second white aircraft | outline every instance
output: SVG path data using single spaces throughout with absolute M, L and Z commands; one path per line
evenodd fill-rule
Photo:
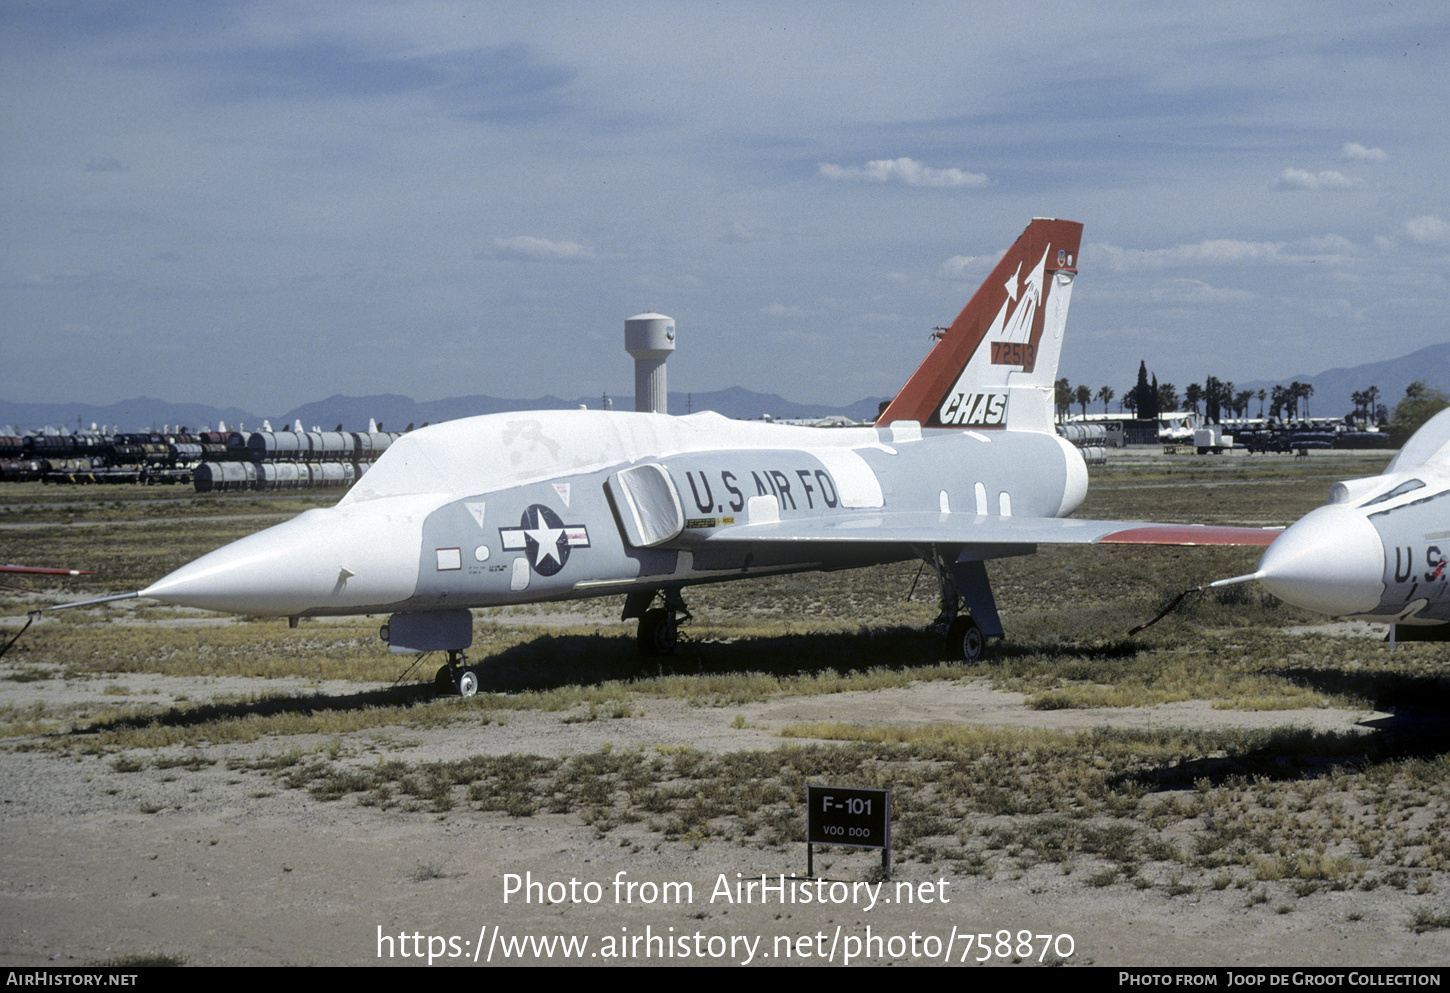
M 1283 532 L 1266 551 L 1256 572 L 1210 584 L 1215 587 L 1256 580 L 1283 601 L 1331 616 L 1392 624 L 1395 637 L 1413 640 L 1450 640 L 1450 577 L 1447 572 L 1447 551 L 1450 547 L 1450 409 L 1431 417 L 1408 441 L 1380 475 L 1347 480 L 1333 485 L 1327 504 L 1310 512 Z

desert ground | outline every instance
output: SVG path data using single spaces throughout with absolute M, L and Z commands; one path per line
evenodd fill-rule
M 1444 722 L 1446 645 L 1383 645 L 1381 629 L 1305 616 L 1252 591 L 1189 605 L 1132 640 L 1125 633 L 1190 584 L 1251 569 L 1253 552 L 1069 549 L 994 564 L 993 579 L 1009 637 L 978 667 L 941 661 L 940 641 L 920 630 L 935 611 L 934 584 L 912 564 L 700 588 L 685 642 L 667 664 L 641 663 L 613 601 L 478 612 L 474 658 L 485 660 L 485 691 L 470 701 L 432 695 L 433 660 L 390 655 L 375 637 L 379 618 L 324 623 L 224 618 L 134 601 L 42 616 L 0 661 L 0 964 L 18 966 L 154 962 L 192 965 L 837 964 L 1440 966 L 1450 960 L 1450 774 Z M 311 505 L 312 498 L 191 500 L 191 495 L 7 486 L 0 494 L 0 560 L 95 569 L 96 575 L 3 597 L 6 639 L 36 605 L 132 589 L 212 547 Z M 1086 516 L 1286 524 L 1322 500 L 1330 480 L 1377 471 L 1384 458 L 1280 460 L 1119 459 L 1095 474 Z M 876 850 L 818 848 L 806 880 L 804 784 L 891 788 L 894 850 L 888 875 Z

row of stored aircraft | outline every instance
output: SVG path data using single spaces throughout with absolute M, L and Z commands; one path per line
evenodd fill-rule
M 428 426 L 402 436 L 335 507 L 314 510 L 218 549 L 135 592 L 81 603 L 140 597 L 206 610 L 270 616 L 388 615 L 384 636 L 395 653 L 445 652 L 436 685 L 471 696 L 480 674 L 466 659 L 473 635 L 471 608 L 620 595 L 645 653 L 669 653 L 688 610 L 682 593 L 691 586 L 771 575 L 921 559 L 936 571 L 942 607 L 935 624 L 965 660 L 980 658 L 986 639 L 1004 635 L 985 563 L 1058 544 L 1265 545 L 1257 571 L 1224 582 L 1259 581 L 1280 599 L 1326 613 L 1446 629 L 1450 616 L 1442 547 L 1450 487 L 1450 415 L 1440 415 L 1417 434 L 1382 476 L 1338 484 L 1329 503 L 1286 530 L 1095 520 L 1070 517 L 1086 495 L 1088 475 L 1079 451 L 1057 436 L 1053 420 L 1054 383 L 1078 264 L 1082 224 L 1040 217 L 1030 223 L 872 427 L 830 430 L 730 420 L 709 412 L 686 416 L 585 410 L 484 415 Z

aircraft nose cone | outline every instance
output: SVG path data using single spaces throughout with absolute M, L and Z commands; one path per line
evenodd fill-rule
M 1318 508 L 1291 526 L 1270 545 L 1260 562 L 1258 573 L 1261 584 L 1280 600 L 1332 616 L 1350 616 L 1367 613 L 1379 605 L 1384 592 L 1385 552 L 1380 536 L 1364 515 L 1349 507 L 1327 506 Z
M 415 591 L 418 563 L 418 542 L 399 535 L 396 540 L 375 522 L 335 508 L 307 512 L 294 519 L 222 547 L 169 574 L 142 591 L 141 595 L 172 604 L 224 612 L 265 616 L 359 612 L 359 608 L 390 605 L 407 598 Z

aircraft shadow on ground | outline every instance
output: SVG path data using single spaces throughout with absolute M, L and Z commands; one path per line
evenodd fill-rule
M 192 727 L 215 721 L 249 718 L 359 711 L 379 707 L 409 707 L 427 704 L 432 698 L 431 690 L 424 691 L 418 684 L 405 684 L 384 689 L 342 694 L 311 693 L 299 695 L 269 697 L 255 700 L 210 703 L 186 709 L 174 707 L 160 714 L 122 717 L 75 728 L 68 734 L 79 735 L 151 727 Z
M 1376 754 L 1365 757 L 1367 761 L 1390 761 L 1413 758 L 1436 758 L 1450 753 L 1450 677 L 1389 672 L 1369 672 L 1342 670 L 1291 669 L 1281 672 L 1287 679 L 1326 693 L 1362 698 L 1371 702 L 1373 707 L 1388 716 L 1362 722 L 1362 726 L 1379 732 L 1371 737 L 1379 749 Z
M 1444 741 L 1445 721 L 1396 720 L 1394 733 L 1315 732 L 1304 730 L 1287 730 L 1273 733 L 1264 745 L 1234 754 L 1199 759 L 1137 771 L 1109 780 L 1114 787 L 1133 784 L 1154 793 L 1193 790 L 1205 782 L 1210 788 L 1267 781 L 1280 782 L 1316 779 L 1340 769 L 1351 773 L 1412 758 L 1435 758 L 1450 750 Z
M 633 637 L 592 634 L 543 635 L 499 652 L 473 658 L 480 671 L 480 694 L 542 692 L 569 686 L 596 687 L 606 683 L 676 675 L 685 676 L 734 675 L 750 672 L 783 679 L 808 677 L 818 674 L 934 664 L 942 653 L 941 637 L 909 627 L 862 634 L 811 633 L 733 641 L 682 641 L 672 657 L 641 657 Z M 189 727 L 219 720 L 354 711 L 370 708 L 426 706 L 434 700 L 433 677 L 445 656 L 432 653 L 406 660 L 395 686 L 336 695 L 322 692 L 203 704 L 188 708 L 173 708 L 157 715 L 118 718 L 74 729 L 76 735 L 148 726 Z
M 737 675 L 750 672 L 783 679 L 880 669 L 893 670 L 956 663 L 943 636 L 917 627 L 896 626 L 852 632 L 806 632 L 772 636 L 692 640 L 686 632 L 672 656 L 641 656 L 632 637 L 595 634 L 541 634 L 531 640 L 477 660 L 481 692 L 519 692 L 548 690 L 571 685 L 598 685 L 605 682 L 667 676 Z M 1126 638 L 1102 644 L 1089 645 L 992 642 L 986 658 L 975 666 L 982 675 L 990 675 L 995 664 L 1022 657 L 1058 654 L 1089 662 L 1135 656 L 1150 647 Z M 425 669 L 430 675 L 436 663 Z
M 1418 759 L 1438 760 L 1450 753 L 1450 711 L 1450 686 L 1444 678 L 1407 676 L 1395 673 L 1362 673 L 1339 670 L 1297 670 L 1284 673 L 1289 678 L 1327 693 L 1349 693 L 1372 700 L 1387 716 L 1362 722 L 1363 731 L 1320 731 L 1289 727 L 1268 732 L 1260 742 L 1243 751 L 1136 771 L 1116 778 L 1118 784 L 1134 783 L 1156 793 L 1192 789 L 1205 782 L 1212 787 L 1263 780 L 1280 782 L 1321 777 L 1337 769 L 1353 773 L 1378 765 Z M 1293 725 L 1293 710 L 1285 712 L 1285 725 Z
M 734 639 L 693 640 L 685 633 L 672 656 L 641 656 L 633 637 L 592 634 L 544 635 L 477 660 L 482 692 L 520 692 L 549 690 L 571 685 L 595 686 L 612 681 L 645 679 L 670 676 L 719 676 L 756 673 L 776 678 L 793 679 L 829 673 L 860 672 L 878 668 L 895 669 L 937 664 L 945 654 L 943 638 L 916 628 L 900 627 L 848 633 L 815 632 Z
M 1442 676 L 1370 671 L 1355 671 L 1339 669 L 1285 669 L 1278 674 L 1292 681 L 1324 693 L 1357 697 L 1371 701 L 1377 710 L 1400 712 L 1450 713 L 1450 678 Z
M 814 632 L 732 640 L 682 640 L 673 656 L 642 657 L 632 637 L 593 633 L 547 634 L 477 659 L 481 694 L 543 692 L 570 686 L 589 687 L 678 675 L 684 677 L 737 676 L 750 673 L 787 680 L 880 669 L 894 670 L 936 664 L 945 653 L 942 637 L 917 628 L 900 627 L 841 633 Z M 1156 792 L 1194 788 L 1202 780 L 1216 787 L 1236 778 L 1290 780 L 1321 775 L 1336 767 L 1353 768 L 1411 758 L 1439 757 L 1450 751 L 1450 680 L 1444 677 L 1318 669 L 1284 670 L 1290 680 L 1329 694 L 1346 694 L 1370 700 L 1389 716 L 1365 723 L 1375 734 L 1281 729 L 1247 751 L 1137 771 L 1120 778 Z M 74 729 L 73 735 L 149 726 L 188 727 L 220 720 L 357 711 L 370 708 L 427 706 L 434 701 L 433 675 L 444 656 L 434 653 L 409 660 L 395 686 L 340 694 L 317 693 L 205 704 L 149 716 L 119 718 Z M 1116 658 L 1140 652 L 1137 643 L 1125 640 L 1092 647 L 995 644 L 993 654 L 999 660 L 1054 651 L 1076 658 Z M 711 685 L 701 684 L 700 694 L 715 692 Z M 982 663 L 983 675 L 990 673 L 992 660 Z M 1285 724 L 1293 723 L 1293 712 L 1286 712 Z

